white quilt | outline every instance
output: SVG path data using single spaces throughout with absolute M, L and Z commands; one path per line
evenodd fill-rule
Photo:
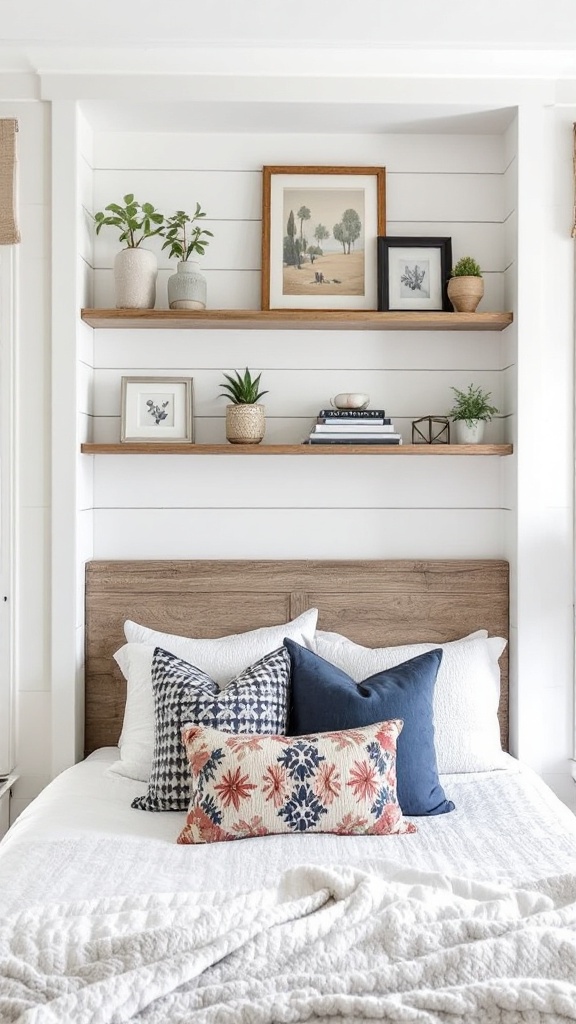
M 191 1024 L 293 1022 L 329 1018 L 348 1021 L 498 1022 L 502 1024 L 571 1021 L 576 1020 L 576 875 L 558 876 L 524 890 L 431 875 L 427 879 L 408 870 L 402 880 L 387 881 L 374 872 L 302 866 L 286 873 L 277 887 L 243 895 L 178 893 L 119 897 L 31 908 L 11 916 L 0 925 L 0 1022 L 14 1024 L 97 1024 L 138 1020 L 150 1024 Z

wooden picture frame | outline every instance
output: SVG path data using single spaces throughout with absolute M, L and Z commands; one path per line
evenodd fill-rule
M 121 378 L 121 442 L 140 442 L 148 444 L 166 442 L 179 443 L 193 443 L 193 378 L 183 377 L 163 377 L 141 376 Z
M 378 242 L 379 311 L 453 311 L 447 293 L 447 286 L 452 266 L 452 241 L 450 237 L 379 237 Z
M 378 305 L 378 272 L 377 239 L 386 233 L 386 168 L 334 166 L 264 166 L 263 171 L 262 259 L 262 309 L 349 310 L 376 310 Z M 307 215 L 297 217 L 300 210 L 307 210 Z M 308 235 L 303 234 L 309 220 Z

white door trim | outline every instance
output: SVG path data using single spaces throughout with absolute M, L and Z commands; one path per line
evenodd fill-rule
M 0 250 L 0 777 L 8 775 L 15 766 L 15 707 L 16 647 L 15 638 L 17 602 L 15 588 L 15 574 L 17 538 L 15 508 L 17 488 L 16 474 L 17 470 L 15 417 L 16 411 L 17 339 L 17 247 L 1 245 Z

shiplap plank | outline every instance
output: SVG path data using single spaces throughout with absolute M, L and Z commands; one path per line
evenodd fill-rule
M 498 369 L 505 365 L 501 355 L 503 340 L 510 332 L 485 334 L 480 344 L 475 332 L 460 332 L 318 331 L 285 330 L 280 332 L 240 330 L 210 331 L 137 330 L 108 329 L 94 331 L 94 365 L 101 370 L 137 366 L 152 372 L 160 368 L 169 369 L 186 365 L 196 369 L 220 367 L 226 369 L 240 359 L 247 365 L 274 367 L 278 369 L 300 367 L 305 374 L 310 369 L 371 369 L 375 367 L 394 369 L 416 368 L 437 370 L 470 369 Z
M 368 371 L 351 369 L 344 372 L 336 370 L 308 371 L 284 369 L 280 370 L 266 369 L 262 382 L 269 392 L 264 400 L 268 413 L 277 416 L 313 416 L 336 394 L 343 391 L 363 392 L 370 395 L 372 407 L 384 407 L 389 415 L 414 417 L 431 414 L 428 410 L 448 409 L 454 399 L 450 387 L 466 388 L 471 381 L 481 385 L 491 392 L 496 406 L 500 409 L 501 397 L 501 374 L 497 371 L 485 370 L 472 376 L 468 369 L 451 372 L 373 370 Z M 225 400 L 219 398 L 222 371 L 216 370 L 191 371 L 182 366 L 171 374 L 159 372 L 158 375 L 194 376 L 194 409 L 197 416 L 221 415 Z M 95 372 L 96 382 L 92 412 L 96 415 L 118 415 L 120 407 L 120 371 L 100 370 Z M 138 368 L 127 368 L 124 375 L 141 376 Z
M 207 282 L 208 307 L 214 309 L 261 309 L 261 274 L 259 270 L 211 270 L 202 268 Z M 477 311 L 499 311 L 509 308 L 504 303 L 504 286 L 501 273 L 487 273 L 484 278 L 485 282 L 485 293 Z M 94 270 L 94 308 L 115 308 L 113 272 L 111 269 Z M 168 308 L 167 293 L 167 278 L 176 271 L 172 269 L 161 268 L 158 275 L 156 295 L 156 308 Z
M 413 172 L 409 174 L 387 174 L 387 215 L 389 219 L 400 221 L 410 220 L 414 222 L 434 220 L 458 222 L 479 221 L 501 222 L 503 218 L 502 176 L 476 173 L 462 174 L 451 173 L 435 174 Z
M 262 176 L 260 171 L 154 171 L 133 169 L 129 171 L 97 171 L 94 177 L 94 211 L 103 210 L 109 202 L 119 202 L 124 194 L 133 192 L 141 202 L 148 201 L 167 214 L 176 209 L 191 210 L 198 201 L 210 220 L 261 220 Z M 422 171 L 407 173 L 388 172 L 386 188 L 387 218 L 396 221 L 485 221 L 502 222 L 504 214 L 503 176 L 483 173 L 429 173 Z
M 110 202 L 120 202 L 125 194 L 133 193 L 140 202 L 150 202 L 167 215 L 177 209 L 193 210 L 197 201 L 209 217 L 218 220 L 260 220 L 262 201 L 262 171 L 228 171 L 215 168 L 206 171 L 188 170 L 142 170 L 133 168 L 128 170 L 96 170 L 94 177 L 94 211 L 104 210 Z
M 168 503 L 171 508 L 276 508 L 395 508 L 418 507 L 425 493 L 427 508 L 498 508 L 499 459 L 461 460 L 456 473 L 450 459 L 389 460 L 375 472 L 367 471 L 362 458 L 347 460 L 345 486 L 341 486 L 341 468 L 326 465 L 320 474 L 314 460 L 300 459 L 290 468 L 291 486 L 286 488 L 287 471 L 285 459 L 270 458 L 266 470 L 266 486 L 262 488 L 262 470 L 258 459 L 247 457 L 230 461 L 223 474 L 220 460 L 182 456 L 176 473 L 172 460 L 129 455 L 122 458 L 106 457 L 84 460 L 94 467 L 94 508 L 162 508 Z
M 387 236 L 392 237 L 404 236 L 409 237 L 417 236 L 428 237 L 449 237 L 452 241 L 453 264 L 464 255 L 473 254 L 484 273 L 501 272 L 505 269 L 508 261 L 505 254 L 504 225 L 500 223 L 490 222 L 483 223 L 479 222 L 429 221 L 396 221 L 389 217 L 387 224 Z
M 511 212 L 516 210 L 518 199 L 518 185 L 517 174 L 518 168 L 516 156 L 509 164 L 506 169 L 503 176 L 503 215 L 506 219 Z
M 285 417 L 266 416 L 265 444 L 299 444 L 307 437 L 314 420 L 314 415 Z M 225 440 L 225 420 L 223 403 L 222 414 L 218 416 L 196 416 L 194 422 L 196 444 L 223 444 Z M 118 443 L 120 439 L 120 415 L 89 417 L 91 425 L 91 436 L 85 439 L 100 443 Z M 499 443 L 505 440 L 505 421 L 497 417 L 485 426 L 485 443 Z M 408 417 L 394 416 L 394 425 L 403 438 L 404 443 L 410 443 L 412 435 L 412 421 L 416 416 Z M 439 414 L 446 413 L 445 407 Z M 424 415 L 431 414 L 429 409 Z
M 150 558 L 314 558 L 485 558 L 504 557 L 501 510 L 423 509 L 281 509 L 266 509 L 204 510 L 175 509 L 149 510 L 95 510 L 95 558 L 129 559 Z
M 448 171 L 501 173 L 505 165 L 503 138 L 499 135 L 359 134 L 229 133 L 183 133 L 134 132 L 129 134 L 114 132 L 97 132 L 94 138 L 94 166 L 98 169 L 123 169 L 146 168 L 152 170 L 163 170 L 168 164 L 175 170 L 199 169 L 208 170 L 215 168 L 246 171 L 261 170 L 263 165 L 289 165 L 300 164 L 338 166 L 344 162 L 343 153 L 362 153 L 361 162 L 405 172 L 427 170 L 437 172 Z
M 78 362 L 77 367 L 77 412 L 91 415 L 96 411 L 93 404 L 95 396 L 93 376 L 94 372 L 91 367 L 82 362 Z
M 208 303 L 211 308 L 230 309 L 253 309 L 261 307 L 261 274 L 259 270 L 243 271 L 213 271 L 207 270 L 205 276 L 207 281 Z M 94 271 L 94 307 L 99 308 L 114 308 L 115 304 L 113 273 L 111 269 Z M 158 276 L 156 295 L 156 308 L 168 308 L 167 293 L 167 279 L 175 270 L 175 266 L 170 269 L 161 269 Z
M 473 253 L 484 272 L 500 272 L 506 267 L 503 224 L 491 222 L 483 223 L 441 222 L 395 221 L 389 218 L 386 233 L 390 236 L 403 236 L 448 237 L 452 239 L 453 258 L 454 262 L 463 255 Z M 241 221 L 211 220 L 207 218 L 204 225 L 214 233 L 201 262 L 202 269 L 259 270 L 261 265 L 261 221 Z M 92 222 L 84 212 L 82 226 L 83 236 L 82 251 L 89 262 L 99 269 L 111 268 L 119 248 L 116 232 L 104 229 L 96 238 Z M 169 259 L 166 251 L 162 251 L 162 239 L 150 238 L 145 246 L 155 252 L 160 267 L 176 272 L 175 261 Z M 93 244 L 94 256 L 92 261 L 91 248 Z
M 212 232 L 214 237 L 210 239 L 204 255 L 201 259 L 201 267 L 203 271 L 207 269 L 226 270 L 261 270 L 261 220 L 210 220 L 206 218 L 202 225 Z M 94 265 L 99 269 L 111 268 L 119 248 L 117 236 L 114 230 L 104 229 L 94 240 Z M 175 274 L 177 261 L 168 257 L 166 250 L 162 251 L 163 239 L 155 237 L 146 241 L 146 247 L 156 254 L 159 266 Z M 493 269 L 502 269 L 496 265 Z

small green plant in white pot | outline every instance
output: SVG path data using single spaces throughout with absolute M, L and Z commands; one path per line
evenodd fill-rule
M 477 261 L 469 256 L 465 256 L 458 260 L 452 269 L 447 288 L 448 296 L 456 312 L 475 312 L 484 292 L 484 281 L 480 267 Z
M 140 204 L 133 194 L 126 194 L 123 198 L 123 205 L 119 203 L 110 203 L 101 211 L 94 214 L 97 235 L 106 226 L 117 228 L 119 235 L 119 240 L 126 245 L 114 258 L 115 308 L 154 308 L 156 299 L 157 259 L 155 253 L 143 246 L 142 242 L 161 233 L 165 216 L 149 203 Z
M 482 443 L 485 423 L 500 411 L 490 403 L 491 393 L 471 383 L 465 392 L 453 386 L 452 389 L 456 397 L 455 404 L 448 414 L 455 424 L 457 439 L 458 443 Z
M 208 239 L 213 237 L 213 233 L 207 229 L 200 226 L 197 222 L 206 216 L 197 202 L 195 211 L 191 216 L 182 210 L 178 210 L 166 219 L 162 234 L 165 239 L 162 249 L 168 249 L 168 257 L 178 259 L 177 272 L 168 279 L 168 303 L 170 309 L 202 309 L 206 307 L 206 279 L 200 271 L 198 261 L 192 257 L 204 255 L 206 247 L 209 243 Z
M 225 383 L 221 384 L 222 392 L 220 396 L 228 399 L 230 403 L 226 408 L 226 438 L 230 443 L 239 444 L 257 444 L 262 441 L 265 433 L 265 406 L 259 403 L 259 399 L 269 392 L 260 389 L 261 373 L 253 378 L 249 369 L 246 367 L 244 374 L 234 370 L 235 377 L 224 372 Z

